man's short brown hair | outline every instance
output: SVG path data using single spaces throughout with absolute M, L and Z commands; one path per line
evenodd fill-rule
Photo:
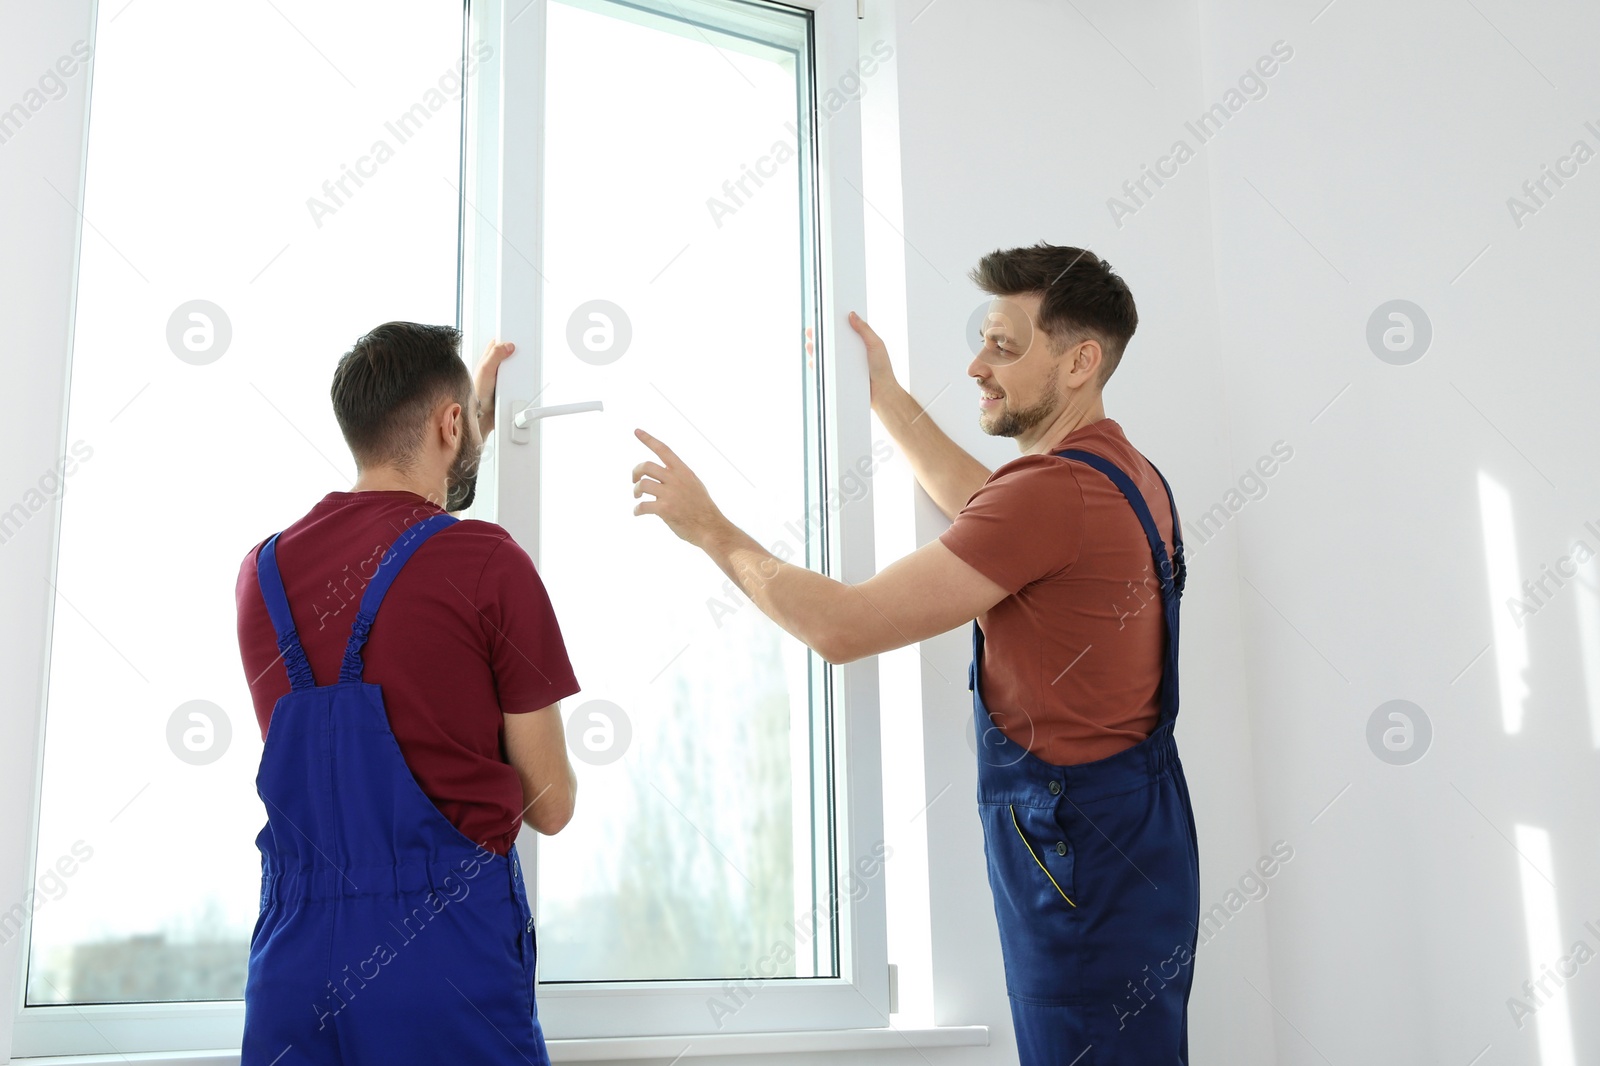
M 385 465 L 408 469 L 414 464 L 428 414 L 444 399 L 456 400 L 472 418 L 472 378 L 459 353 L 460 331 L 451 326 L 392 321 L 376 327 L 358 339 L 336 366 L 331 392 L 336 419 L 360 469 Z
M 1110 264 L 1085 249 L 1039 243 L 1033 246 L 994 251 L 984 256 L 968 276 L 978 287 L 994 296 L 1041 295 L 1038 327 L 1050 338 L 1053 355 L 1082 340 L 1095 339 L 1104 354 L 1098 384 L 1102 387 L 1116 369 L 1139 320 L 1128 284 L 1111 270 Z

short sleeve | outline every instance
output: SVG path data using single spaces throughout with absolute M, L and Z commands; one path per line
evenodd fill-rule
M 1084 502 L 1072 463 L 1051 455 L 1031 455 L 1018 458 L 1000 467 L 958 513 L 952 525 L 937 538 L 955 555 L 1012 594 L 1035 581 L 1071 567 L 1077 560 L 1083 540 Z
M 499 704 L 503 713 L 522 713 L 543 708 L 579 691 L 556 616 L 542 581 L 526 551 L 509 534 L 489 553 L 475 598 L 486 633 Z

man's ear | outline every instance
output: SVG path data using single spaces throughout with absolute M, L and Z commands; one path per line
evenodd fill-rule
M 1103 362 L 1103 353 L 1097 340 L 1092 337 L 1085 337 L 1074 345 L 1073 361 L 1068 373 L 1083 375 L 1085 380 L 1091 380 L 1099 374 L 1099 369 Z
M 459 402 L 452 399 L 446 399 L 436 408 L 430 423 L 441 444 L 448 449 L 452 449 L 460 442 L 455 435 L 466 432 L 463 420 L 464 412 Z

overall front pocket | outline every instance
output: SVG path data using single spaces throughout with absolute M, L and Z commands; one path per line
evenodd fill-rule
M 1010 822 L 1028 855 L 1065 902 L 1076 910 L 1077 904 L 1067 892 L 1073 881 L 1072 875 L 1074 856 L 1071 846 L 1063 834 L 1054 842 L 1043 841 L 1044 858 L 1017 816 L 1015 805 L 1007 805 Z M 1025 811 L 1043 811 L 1039 808 L 1025 808 Z M 1047 863 L 1045 858 L 1051 858 L 1053 862 Z
M 1094 923 L 1077 887 L 1082 880 L 1074 875 L 1078 848 L 1060 829 L 1053 808 L 998 802 L 980 804 L 991 886 L 1009 995 L 1040 1004 L 1081 1004 L 1083 992 L 1084 936 Z

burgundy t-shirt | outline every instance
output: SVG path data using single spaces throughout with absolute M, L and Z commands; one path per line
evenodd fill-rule
M 999 466 L 938 538 L 950 551 L 1011 593 L 978 619 L 986 642 L 979 670 L 986 704 L 1001 733 L 1048 763 L 1070 765 L 1110 756 L 1145 739 L 1159 722 L 1158 690 L 1162 669 L 1165 626 L 1153 556 L 1142 526 L 1126 498 L 1111 480 L 1089 465 L 1048 454 L 1026 454 Z M 1082 449 L 1112 461 L 1134 481 L 1152 514 L 1171 560 L 1173 544 L 1172 509 L 1159 475 L 1112 419 L 1103 418 L 1068 434 L 1050 450 Z
M 506 855 L 519 832 L 525 802 L 519 777 L 504 755 L 502 713 L 535 712 L 579 691 L 551 603 L 529 555 L 502 527 L 490 522 L 463 519 L 436 532 L 409 558 L 383 600 L 363 651 L 364 680 L 379 685 L 398 747 L 420 788 L 468 839 Z M 360 599 L 382 556 L 405 528 L 443 509 L 410 491 L 332 492 L 278 537 L 276 555 L 293 618 L 317 685 L 335 684 Z M 256 576 L 260 542 L 243 559 L 236 587 L 237 629 L 242 661 L 263 739 L 275 704 L 291 688 Z

